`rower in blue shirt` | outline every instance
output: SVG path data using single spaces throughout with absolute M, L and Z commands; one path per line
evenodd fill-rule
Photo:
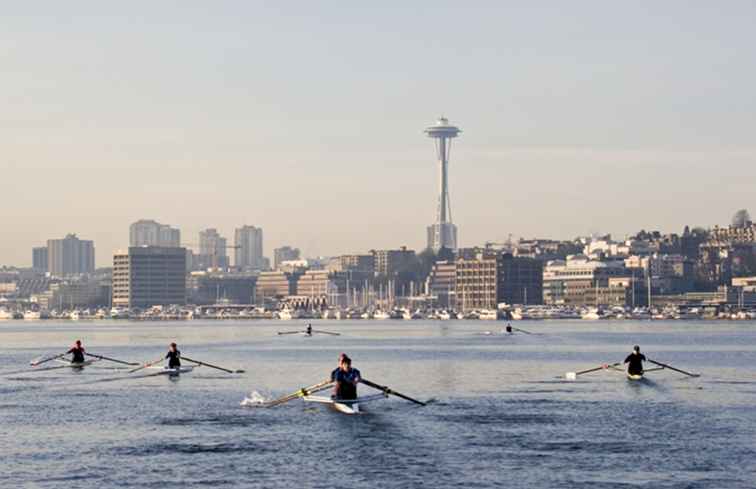
M 340 363 L 339 368 L 336 372 L 334 380 L 335 384 L 333 398 L 340 400 L 353 400 L 357 398 L 357 385 L 361 379 L 360 371 L 351 367 L 351 359 L 345 354 Z

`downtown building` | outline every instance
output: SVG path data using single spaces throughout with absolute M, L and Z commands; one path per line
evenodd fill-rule
M 175 247 L 141 246 L 139 247 L 130 247 L 127 252 L 121 252 L 114 255 L 112 281 L 112 303 L 114 307 L 135 308 L 147 308 L 158 305 L 172 305 L 185 304 L 187 288 L 186 277 L 186 248 Z
M 140 220 L 130 225 L 129 231 L 130 237 L 129 243 L 131 247 L 145 246 L 162 247 L 180 247 L 180 230 L 164 224 L 161 224 L 153 220 Z
M 235 248 L 235 267 L 242 271 L 263 270 L 267 268 L 267 264 L 263 254 L 263 230 L 254 226 L 246 225 L 235 230 L 235 238 L 234 242 Z
M 230 265 L 227 253 L 227 242 L 226 238 L 222 237 L 215 228 L 210 228 L 199 232 L 199 255 L 194 257 L 192 267 L 198 269 L 205 270 L 210 268 L 217 269 L 227 269 Z
M 52 239 L 47 241 L 47 270 L 51 276 L 60 277 L 93 273 L 95 269 L 95 250 L 93 241 L 89 240 L 81 240 L 74 234 L 70 234 L 62 239 Z M 44 253 L 40 250 L 36 252 L 38 261 L 37 265 L 41 266 L 44 262 Z

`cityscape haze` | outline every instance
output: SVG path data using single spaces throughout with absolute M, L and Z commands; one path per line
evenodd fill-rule
M 128 225 L 143 217 L 166 223 L 192 237 L 210 226 L 230 240 L 240 223 L 251 222 L 265 230 L 267 250 L 293 242 L 307 257 L 401 246 L 424 248 L 427 226 L 436 209 L 436 171 L 422 129 L 442 113 L 465 126 L 464 144 L 456 145 L 453 158 L 454 222 L 461 228 L 460 247 L 509 236 L 569 238 L 596 232 L 622 236 L 647 228 L 679 233 L 683 224 L 711 227 L 739 208 L 755 208 L 756 154 L 752 139 L 756 117 L 754 5 L 746 1 L 720 5 L 672 1 L 661 4 L 614 5 L 598 2 L 562 5 L 480 3 L 473 7 L 437 1 L 432 8 L 399 4 L 368 6 L 344 3 L 324 14 L 320 5 L 250 3 L 227 8 L 186 1 L 180 9 L 167 5 L 118 5 L 47 2 L 8 4 L 0 21 L 4 33 L 2 137 L 3 229 L 0 264 L 32 266 L 31 249 L 50 237 L 76 233 L 97 243 L 97 266 L 112 266 L 112 252 L 128 246 Z

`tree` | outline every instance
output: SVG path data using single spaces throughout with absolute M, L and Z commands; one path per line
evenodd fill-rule
M 734 215 L 732 219 L 732 226 L 736 228 L 743 228 L 747 227 L 751 220 L 749 213 L 746 209 L 739 209 Z

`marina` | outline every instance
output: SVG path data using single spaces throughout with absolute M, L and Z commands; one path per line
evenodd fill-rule
M 353 488 L 429 486 L 438 487 L 593 487 L 750 488 L 756 475 L 756 366 L 756 324 L 752 322 L 694 321 L 556 321 L 528 322 L 525 333 L 502 336 L 481 336 L 491 323 L 478 321 L 326 321 L 320 326 L 341 336 L 323 336 L 317 341 L 281 341 L 278 321 L 184 321 L 155 324 L 136 321 L 48 322 L 11 322 L 0 328 L 0 358 L 3 362 L 0 411 L 5 435 L 0 443 L 3 485 L 53 488 L 85 477 L 92 486 L 115 487 L 126 481 L 139 487 L 262 487 L 323 486 L 346 480 Z M 163 357 L 166 344 L 174 339 L 191 358 L 244 374 L 232 375 L 202 365 L 187 375 L 164 375 L 162 364 L 137 373 L 97 370 L 102 359 L 83 369 L 65 368 L 19 375 L 12 372 L 43 351 L 56 352 L 79 336 L 94 354 L 130 362 Z M 345 414 L 330 398 L 330 381 L 294 391 L 299 382 L 326 378 L 341 351 L 348 351 L 364 376 L 428 404 L 424 407 L 364 385 L 359 387 L 359 413 Z M 641 381 L 628 381 L 622 371 L 579 375 L 579 382 L 553 378 L 562 371 L 576 372 L 612 359 L 622 360 L 637 342 L 649 358 L 702 375 L 694 378 L 667 369 L 647 374 Z M 239 405 L 244 398 L 257 405 L 285 397 L 292 400 L 266 408 Z M 623 462 L 635 453 L 632 468 Z

